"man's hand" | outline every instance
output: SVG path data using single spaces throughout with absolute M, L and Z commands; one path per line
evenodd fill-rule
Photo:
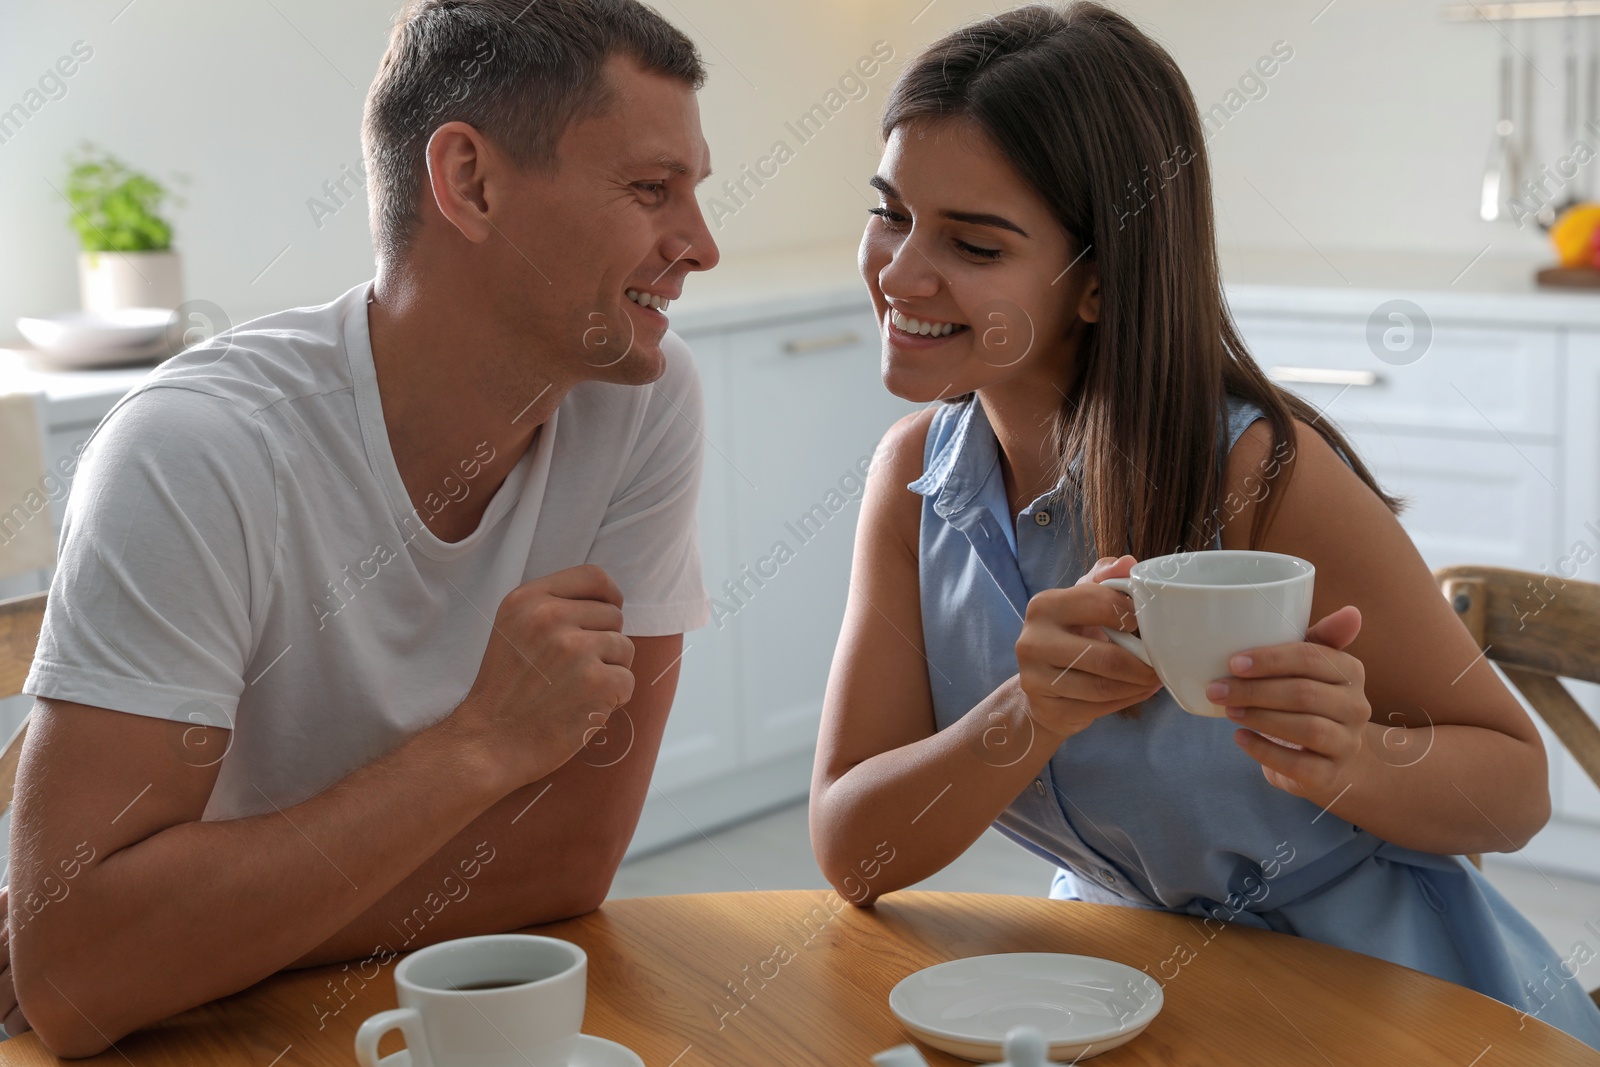
M 8 1036 L 17 1036 L 30 1028 L 18 1005 L 10 965 L 10 935 L 8 918 L 8 904 L 9 886 L 0 886 L 0 1016 Z
M 506 596 L 499 607 L 480 670 L 471 689 L 451 718 L 490 744 L 510 762 L 512 789 L 539 779 L 566 763 L 633 693 L 633 642 L 622 634 L 622 593 L 604 570 L 593 564 L 557 572 L 521 585 Z

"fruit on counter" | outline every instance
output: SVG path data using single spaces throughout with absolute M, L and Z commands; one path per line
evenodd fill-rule
M 1600 252 L 1600 203 L 1579 203 L 1563 211 L 1551 228 L 1548 235 L 1563 267 L 1600 267 L 1596 257 Z

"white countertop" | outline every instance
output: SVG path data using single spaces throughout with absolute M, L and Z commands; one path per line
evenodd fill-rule
M 1414 301 L 1436 321 L 1600 330 L 1600 292 L 1539 289 L 1532 278 L 1541 261 L 1497 255 L 1493 246 L 1480 255 L 1327 249 L 1232 249 L 1222 248 L 1224 284 L 1235 313 L 1295 316 L 1366 316 L 1385 301 L 1399 298 Z M 856 245 L 833 243 L 767 253 L 727 252 L 717 270 L 688 277 L 684 295 L 669 312 L 674 328 L 688 338 L 728 326 L 775 321 L 865 305 L 866 294 L 856 268 Z M 126 392 L 148 375 L 149 366 L 89 371 L 45 371 L 32 368 L 17 351 L 0 349 L 0 390 L 44 393 L 51 427 L 96 422 L 105 409 L 104 396 Z
M 1224 286 L 1234 313 L 1301 315 L 1368 315 L 1381 304 L 1392 299 L 1410 299 L 1436 320 L 1493 325 L 1529 325 L 1583 329 L 1600 328 L 1600 290 L 1564 290 L 1539 287 L 1535 281 L 1536 270 L 1553 264 L 1553 259 L 1498 254 L 1492 245 L 1482 254 L 1325 249 L 1222 249 Z

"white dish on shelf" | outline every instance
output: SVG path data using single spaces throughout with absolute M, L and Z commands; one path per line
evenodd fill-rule
M 1035 1027 L 1047 1041 L 1049 1059 L 1065 1061 L 1089 1058 L 1128 1042 L 1141 1033 L 1160 1012 L 1164 1000 L 1161 986 L 1147 974 L 1115 961 L 1086 956 L 1055 953 L 1005 953 L 957 959 L 923 969 L 902 979 L 890 992 L 889 1009 L 914 1036 L 936 1048 L 969 1060 L 991 1062 L 1004 1058 L 1003 1042 L 1008 1031 L 1022 1025 Z
M 16 320 L 17 329 L 34 347 L 42 352 L 84 354 L 108 350 L 133 351 L 145 349 L 165 339 L 176 313 L 172 309 L 152 308 L 131 308 L 110 312 L 72 312 L 46 317 L 23 317 Z

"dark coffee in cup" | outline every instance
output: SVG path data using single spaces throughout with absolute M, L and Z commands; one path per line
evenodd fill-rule
M 558 939 L 524 934 L 497 934 L 444 941 L 418 950 L 399 962 L 393 971 L 398 1009 L 378 1013 L 361 1024 L 355 1039 L 356 1061 L 363 1067 L 379 1067 L 378 1042 L 393 1029 L 403 1033 L 411 1067 L 542 1067 L 569 1063 L 580 1042 L 586 996 L 587 956 L 580 946 Z

